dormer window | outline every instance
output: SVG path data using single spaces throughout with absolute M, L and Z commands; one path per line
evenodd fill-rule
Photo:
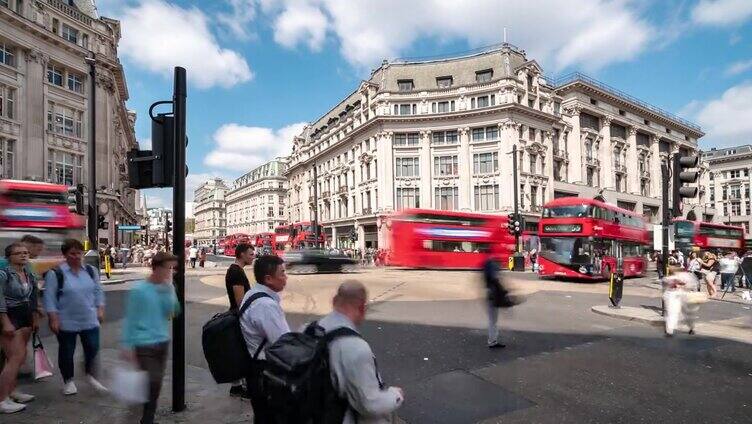
M 412 91 L 414 88 L 414 84 L 412 79 L 408 79 L 410 80 L 398 80 L 398 87 L 399 91 L 403 92 Z
M 449 76 L 445 76 L 441 77 L 437 77 L 436 79 L 436 83 L 438 88 L 448 88 L 452 86 L 453 84 L 453 77 Z
M 486 69 L 488 70 L 476 71 L 476 82 L 480 83 L 489 82 L 493 77 L 493 70 L 491 69 Z

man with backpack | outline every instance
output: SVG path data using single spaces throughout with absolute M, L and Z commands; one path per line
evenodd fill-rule
M 243 267 L 251 265 L 254 259 L 253 250 L 249 244 L 241 243 L 236 246 L 235 253 L 236 259 L 234 263 L 230 265 L 226 273 L 225 280 L 226 288 L 231 311 L 238 311 L 245 295 L 250 289 L 250 284 Z M 230 391 L 230 396 L 239 396 L 243 398 L 248 398 L 247 390 L 243 386 L 241 381 L 237 381 L 232 384 Z
M 284 312 L 281 307 L 279 293 L 284 290 L 287 280 L 284 261 L 276 255 L 260 256 L 255 261 L 253 269 L 256 282 L 255 286 L 245 294 L 241 307 L 242 312 L 239 320 L 243 337 L 252 360 L 251 370 L 247 378 L 247 384 L 251 399 L 255 423 L 262 424 L 273 422 L 268 409 L 267 398 L 260 388 L 261 378 L 265 365 L 265 358 L 264 347 L 273 344 L 281 336 L 290 331 Z M 251 304 L 243 308 L 247 301 Z
M 375 357 L 368 343 L 358 335 L 356 328 L 365 320 L 367 305 L 367 290 L 361 282 L 349 281 L 340 285 L 333 299 L 333 312 L 321 319 L 318 323 L 328 334 L 343 328 L 351 329 L 355 334 L 334 338 L 329 345 L 329 363 L 331 376 L 337 394 L 347 405 L 342 423 L 347 424 L 362 423 L 391 423 L 391 414 L 400 407 L 404 399 L 403 389 L 396 387 L 385 387 L 378 372 Z

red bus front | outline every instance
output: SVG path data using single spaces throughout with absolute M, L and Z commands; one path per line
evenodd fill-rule
M 506 230 L 506 217 L 482 214 L 432 210 L 408 209 L 391 217 L 391 229 L 392 247 L 389 258 L 389 265 L 414 268 L 479 269 L 489 257 L 494 256 L 506 264 L 514 249 L 514 239 Z
M 539 276 L 544 277 L 558 277 L 597 280 L 607 278 L 617 267 L 616 251 L 620 248 L 622 252 L 624 277 L 643 276 L 648 265 L 643 252 L 649 241 L 644 219 L 633 212 L 591 199 L 571 198 L 561 198 L 544 205 L 543 215 L 539 223 L 539 230 L 541 250 L 539 256 Z
M 64 239 L 69 238 L 83 239 L 84 218 L 70 211 L 67 186 L 54 184 L 15 180 L 0 180 L 0 248 L 19 240 L 26 234 L 37 236 L 45 242 L 45 249 L 40 258 L 33 261 L 39 272 L 44 271 L 58 262 L 61 258 L 60 247 Z
M 284 252 L 289 249 L 290 245 L 290 226 L 286 225 L 282 225 L 275 228 L 274 233 L 274 252 L 276 255 L 280 255 Z
M 311 248 L 317 245 L 314 225 L 310 222 L 300 222 L 291 225 L 290 237 L 291 241 L 291 245 L 293 249 Z M 323 246 L 325 243 L 325 235 L 322 227 L 318 224 L 319 232 L 318 246 Z
M 673 221 L 675 234 L 675 247 L 686 254 L 690 251 L 699 251 L 724 252 L 732 250 L 742 253 L 745 248 L 744 227 L 739 227 L 712 223 L 691 221 L 679 219 Z
M 250 244 L 250 236 L 246 234 L 242 233 L 236 233 L 226 237 L 225 242 L 225 255 L 230 256 L 235 256 L 235 249 L 240 243 Z

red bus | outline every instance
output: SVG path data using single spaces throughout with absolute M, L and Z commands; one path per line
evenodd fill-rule
M 628 277 L 644 275 L 647 265 L 644 252 L 650 241 L 644 218 L 634 212 L 592 199 L 567 197 L 553 200 L 544 206 L 539 226 L 540 245 L 539 264 L 539 276 L 544 277 L 563 277 L 594 280 L 608 278 L 612 270 L 616 270 L 616 249 L 622 248 L 624 276 Z
M 83 239 L 85 222 L 83 217 L 72 212 L 68 197 L 68 187 L 63 185 L 17 180 L 0 180 L 0 249 L 4 249 L 8 244 L 20 240 L 25 234 L 32 234 L 45 241 L 45 249 L 40 258 L 33 262 L 37 272 L 42 273 L 48 268 L 55 265 L 61 260 L 60 247 L 64 239 L 69 238 Z
M 314 225 L 310 222 L 298 222 L 290 225 L 290 235 L 289 237 L 292 249 L 298 249 L 314 247 L 317 246 Z M 325 235 L 322 226 L 318 224 L 319 230 L 319 246 L 322 247 L 325 243 Z
M 266 232 L 257 234 L 252 238 L 253 242 L 252 245 L 258 249 L 264 251 L 268 251 L 269 253 L 273 253 L 274 242 L 275 234 L 271 232 Z
M 237 233 L 226 236 L 224 240 L 225 246 L 224 255 L 235 257 L 235 249 L 237 245 L 242 243 L 251 244 L 251 236 L 247 234 L 241 233 Z
M 290 244 L 290 225 L 282 225 L 274 228 L 274 247 L 273 249 L 275 254 L 280 255 L 285 251 L 289 250 Z
M 388 265 L 415 268 L 479 269 L 490 256 L 498 257 L 505 266 L 514 248 L 514 237 L 509 234 L 506 227 L 508 218 L 504 216 L 451 211 L 416 209 L 408 209 L 391 216 L 391 249 Z
M 693 221 L 678 219 L 673 221 L 675 234 L 674 240 L 676 249 L 681 251 L 686 254 L 692 250 L 699 251 L 727 251 L 732 250 L 742 253 L 745 248 L 744 228 L 720 224 Z

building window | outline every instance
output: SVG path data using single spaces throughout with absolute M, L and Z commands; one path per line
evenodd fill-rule
M 414 84 L 412 79 L 408 79 L 404 80 L 398 80 L 398 87 L 399 91 L 412 91 L 414 88 Z
M 15 177 L 14 172 L 14 156 L 15 140 L 12 140 L 0 138 L 0 177 L 4 178 L 11 179 Z
M 434 174 L 442 176 L 453 175 L 458 175 L 458 155 L 449 155 L 447 156 L 438 156 L 434 157 Z
M 641 182 L 640 192 L 642 196 L 649 196 L 649 184 L 648 180 L 644 179 Z M 711 194 L 711 202 L 712 200 L 712 192 Z
M 82 136 L 82 122 L 83 112 L 73 109 L 53 104 L 48 105 L 47 121 L 48 125 L 48 130 L 59 134 L 81 138 Z
M 535 154 L 529 154 L 529 172 L 533 174 L 537 174 L 537 155 Z
M 752 204 L 749 202 L 745 202 L 745 214 L 749 216 L 750 215 L 752 215 Z
M 83 156 L 55 150 L 49 148 L 48 155 L 48 177 L 55 183 L 71 186 L 82 182 L 82 168 Z
M 739 186 L 731 186 L 730 189 L 729 195 L 731 200 L 737 200 L 741 198 L 741 187 Z
M 73 91 L 79 93 L 83 93 L 83 85 L 81 76 L 73 73 L 69 73 L 67 78 L 68 88 Z
M 489 96 L 483 96 L 471 98 L 471 109 L 483 108 L 495 105 L 495 95 L 491 95 Z
M 72 43 L 76 44 L 78 40 L 78 30 L 69 26 L 65 24 L 62 24 L 62 32 L 61 34 L 64 39 Z
M 599 118 L 589 114 L 585 113 L 580 113 L 579 117 L 580 123 L 581 128 L 587 128 L 592 129 L 598 131 L 599 129 L 599 122 L 600 122 Z
M 396 207 L 398 210 L 408 208 L 420 208 L 419 193 L 419 188 L 396 188 L 396 194 L 397 197 L 396 202 Z
M 591 187 L 594 187 L 594 169 L 589 167 L 587 169 L 587 185 Z
M 458 187 L 439 187 L 435 189 L 435 208 L 442 210 L 454 210 L 458 209 Z
M 490 126 L 492 127 L 478 128 L 474 128 L 472 131 L 472 141 L 497 140 L 499 134 L 497 126 Z
M 394 145 L 399 146 L 415 146 L 419 144 L 419 133 L 403 133 L 399 134 L 394 134 Z
M 531 141 L 535 141 L 536 129 L 531 127 L 529 128 L 528 129 L 528 140 Z
M 591 97 L 590 102 L 590 104 L 598 106 L 597 105 L 598 103 L 596 99 L 592 99 Z
M 16 89 L 4 85 L 0 85 L 0 117 L 4 117 L 10 119 L 14 119 L 15 115 L 15 101 Z
M 732 203 L 731 206 L 732 215 L 737 216 L 741 215 L 741 203 Z
M 622 186 L 623 184 L 623 178 L 621 174 L 615 174 L 615 185 L 616 191 L 624 191 Z
M 432 133 L 432 140 L 434 144 L 456 144 L 458 139 L 456 130 L 449 131 L 438 131 Z
M 451 101 L 433 102 L 432 105 L 432 113 L 440 113 L 455 112 L 455 101 Z
M 479 153 L 473 155 L 473 174 L 483 174 L 492 173 L 498 171 L 498 152 L 490 152 L 488 153 Z
M 611 137 L 615 137 L 623 139 L 626 139 L 626 127 L 622 126 L 623 125 L 613 124 L 613 122 L 610 126 L 610 135 Z
M 419 166 L 419 157 L 397 157 L 396 160 L 396 177 L 417 177 L 420 175 Z
M 0 63 L 8 66 L 15 67 L 15 58 L 14 49 L 9 45 L 1 41 L 0 42 Z
M 475 210 L 480 211 L 484 211 L 499 210 L 499 185 L 481 185 L 474 187 Z
M 491 81 L 491 80 L 493 76 L 493 70 L 489 69 L 485 70 L 479 71 L 476 71 L 476 82 L 481 83 L 487 82 Z
M 416 104 L 398 104 L 400 105 L 395 104 L 394 107 L 394 114 L 397 115 L 413 115 L 417 114 L 417 108 Z
M 437 77 L 436 79 L 436 83 L 438 88 L 448 88 L 452 86 L 453 84 L 453 78 L 450 76 L 445 76 L 441 77 Z
M 63 87 L 63 72 L 60 68 L 53 65 L 48 65 L 47 70 L 47 78 L 49 83 L 59 86 Z

